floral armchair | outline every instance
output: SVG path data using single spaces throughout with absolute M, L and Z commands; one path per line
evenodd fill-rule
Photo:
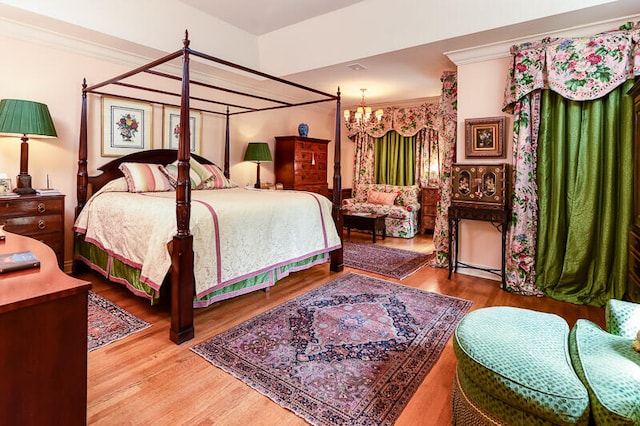
M 419 228 L 418 224 L 420 204 L 419 199 L 420 189 L 417 185 L 407 186 L 401 186 L 378 184 L 360 184 L 354 189 L 353 198 L 344 199 L 342 203 L 343 209 L 355 212 L 386 214 L 385 224 L 387 236 L 406 238 L 413 238 L 418 232 Z

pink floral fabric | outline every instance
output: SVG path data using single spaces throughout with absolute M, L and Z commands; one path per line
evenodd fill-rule
M 592 100 L 605 95 L 628 79 L 640 75 L 640 25 L 628 24 L 619 30 L 584 38 L 566 39 L 555 39 L 547 38 L 535 43 L 528 43 L 512 47 L 513 64 L 505 90 L 504 111 L 514 114 L 513 152 L 514 172 L 512 203 L 512 218 L 507 238 L 506 284 L 509 291 L 529 295 L 543 295 L 535 284 L 536 274 L 535 267 L 538 211 L 537 202 L 537 161 L 538 131 L 540 124 L 540 89 L 548 88 L 571 100 Z
M 449 266 L 448 231 L 448 209 L 451 203 L 452 191 L 451 175 L 452 165 L 455 161 L 455 156 L 457 132 L 457 74 L 453 72 L 444 72 L 441 78 L 443 86 L 440 101 L 437 125 L 439 141 L 438 146 L 438 151 L 440 159 L 439 200 L 436 207 L 436 217 L 433 237 L 436 254 L 431 262 L 431 266 L 445 268 Z
M 419 195 L 420 189 L 418 185 L 406 186 L 401 186 L 378 184 L 362 184 L 354 189 L 353 198 L 343 199 L 343 209 L 355 212 L 383 214 L 387 214 L 385 221 L 387 235 L 390 236 L 404 238 L 411 238 L 415 236 L 419 230 L 418 226 L 419 208 L 420 210 Z M 393 205 L 380 204 L 367 202 L 370 192 L 375 192 L 392 193 L 396 194 L 395 200 Z

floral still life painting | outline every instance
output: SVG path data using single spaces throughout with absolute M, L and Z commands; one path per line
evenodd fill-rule
M 102 106 L 103 126 L 102 157 L 112 157 L 126 155 L 135 152 L 150 149 L 152 145 L 151 140 L 152 105 L 144 103 L 115 98 L 104 97 Z

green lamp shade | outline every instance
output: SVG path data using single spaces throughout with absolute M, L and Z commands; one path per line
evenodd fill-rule
M 247 147 L 244 158 L 244 161 L 262 162 L 267 161 L 272 161 L 272 159 L 268 143 L 264 142 L 250 142 Z
M 45 137 L 57 137 L 56 129 L 46 104 L 30 101 L 10 99 L 5 99 L 0 102 L 0 134 L 21 136 L 26 135 Z

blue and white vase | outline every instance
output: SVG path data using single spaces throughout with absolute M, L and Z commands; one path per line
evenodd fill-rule
M 309 127 L 306 123 L 300 123 L 298 126 L 298 128 L 299 136 L 304 137 L 308 137 Z

